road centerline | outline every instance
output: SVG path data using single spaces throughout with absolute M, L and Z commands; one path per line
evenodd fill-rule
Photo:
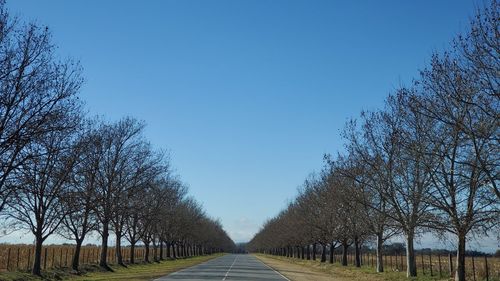
M 234 265 L 239 256 L 237 255 L 234 260 L 230 267 L 226 273 L 223 279 L 222 279 L 223 281 L 227 279 L 225 278 L 227 278 L 230 271 Z

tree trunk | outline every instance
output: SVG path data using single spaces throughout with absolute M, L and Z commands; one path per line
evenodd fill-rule
M 334 258 L 334 243 L 332 243 L 334 242 L 330 243 L 330 250 L 329 263 L 332 264 L 333 264 Z
M 348 264 L 347 257 L 349 244 L 348 246 L 347 242 L 343 242 L 342 245 L 343 252 L 342 253 L 342 266 L 347 266 Z
M 159 240 L 159 260 L 163 260 L 163 241 L 161 240 Z
M 326 262 L 326 244 L 322 244 L 322 250 L 321 261 L 322 263 Z
M 407 277 L 413 277 L 417 276 L 417 271 L 415 254 L 414 249 L 414 235 L 413 231 L 414 230 L 410 231 L 406 234 L 406 241 L 407 269 Z
M 72 259 L 72 268 L 74 271 L 78 271 L 79 265 L 79 261 L 81 248 L 83 241 L 83 239 L 77 239 L 76 242 L 75 250 Z
M 313 253 L 312 258 L 315 262 L 316 258 L 316 250 L 317 246 L 316 248 L 316 243 L 313 243 Z
M 121 248 L 121 232 L 117 231 L 115 232 L 116 236 L 115 253 L 116 254 L 117 262 L 118 265 L 125 266 L 125 265 L 123 262 L 123 260 Z
M 356 235 L 354 238 L 355 254 L 355 266 L 357 267 L 361 267 L 360 252 L 360 246 L 359 239 Z
M 36 239 L 35 250 L 34 262 L 32 270 L 32 274 L 34 275 L 41 276 L 41 261 L 42 249 L 42 245 L 43 241 L 41 235 L 37 235 Z
M 149 242 L 144 242 L 145 246 L 145 252 L 144 261 L 147 263 L 149 263 L 149 250 L 150 250 L 149 246 Z
M 455 274 L 455 281 L 465 281 L 465 259 L 466 239 L 466 235 L 462 233 L 459 233 L 458 238 L 457 260 L 457 264 Z
M 377 239 L 376 258 L 377 266 L 376 271 L 379 272 L 384 272 L 383 259 L 383 233 L 378 233 L 377 235 Z
M 103 223 L 102 236 L 101 252 L 100 257 L 99 265 L 104 268 L 108 270 L 110 270 L 110 268 L 107 263 L 107 257 L 108 243 L 109 231 L 109 227 L 108 223 Z
M 135 243 L 136 242 L 130 244 L 131 251 L 130 249 L 130 263 L 133 264 L 135 263 Z
M 154 262 L 158 262 L 158 252 L 157 250 L 158 246 L 156 242 L 156 239 L 153 239 L 152 245 L 153 247 L 153 260 Z
M 173 258 L 176 259 L 177 258 L 176 247 L 175 249 L 175 244 L 172 244 L 172 248 Z
M 304 260 L 305 258 L 305 251 L 304 247 L 301 247 L 301 259 Z
M 311 247 L 310 245 L 307 245 L 307 249 L 305 250 L 307 250 L 306 257 L 307 255 L 307 260 L 310 260 L 311 258 L 310 246 Z
M 167 241 L 166 244 L 166 252 L 167 258 L 171 258 L 171 257 L 170 245 L 171 247 L 170 242 Z

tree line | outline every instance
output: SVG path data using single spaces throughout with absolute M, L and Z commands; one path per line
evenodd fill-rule
M 83 241 L 92 233 L 97 233 L 101 240 L 100 266 L 108 268 L 108 242 L 112 234 L 115 238 L 116 258 L 118 264 L 124 265 L 121 248 L 124 241 L 131 246 L 129 261 L 134 264 L 134 249 L 140 242 L 145 248 L 145 261 L 158 260 L 158 250 L 162 259 L 165 248 L 168 256 L 203 254 L 219 251 L 229 251 L 235 246 L 218 221 L 209 217 L 198 202 L 187 196 L 187 187 L 172 171 L 171 164 L 167 154 L 153 147 L 144 136 L 144 123 L 130 117 L 114 122 L 88 117 L 78 96 L 83 80 L 80 64 L 72 60 L 61 60 L 56 56 L 49 29 L 33 23 L 24 23 L 18 18 L 10 16 L 4 1 L 0 1 L 0 214 L 6 229 L 12 231 L 23 229 L 31 232 L 35 238 L 35 250 L 32 274 L 41 275 L 41 259 L 43 243 L 49 237 L 57 234 L 73 241 L 75 245 L 72 268 L 78 271 L 80 251 Z
M 359 117 L 348 121 L 341 134 L 345 142 L 345 151 L 334 156 L 326 154 L 324 170 L 306 179 L 296 198 L 279 214 L 265 223 L 249 244 L 250 249 L 269 253 L 300 256 L 315 259 L 317 245 L 323 248 L 321 261 L 326 261 L 326 247 L 332 253 L 339 246 L 344 251 L 343 265 L 347 265 L 347 249 L 354 246 L 356 266 L 360 266 L 360 246 L 367 241 L 375 241 L 377 256 L 377 272 L 384 272 L 383 255 L 384 243 L 398 234 L 405 238 L 407 277 L 417 276 L 414 244 L 415 238 L 425 232 L 434 232 L 438 237 L 453 236 L 457 247 L 455 280 L 465 281 L 465 254 L 467 241 L 472 237 L 479 237 L 499 230 L 500 209 L 499 174 L 499 121 L 500 81 L 499 4 L 493 0 L 490 5 L 478 10 L 466 31 L 454 39 L 449 50 L 432 55 L 430 63 L 410 85 L 398 88 L 386 98 L 383 109 L 362 112 Z

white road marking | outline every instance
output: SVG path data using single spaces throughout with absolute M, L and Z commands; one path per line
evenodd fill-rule
M 180 270 L 169 274 L 165 276 L 161 277 L 157 279 L 152 280 L 155 281 L 160 281 L 164 279 L 169 277 L 167 276 L 176 275 L 179 273 L 186 271 L 191 270 L 195 267 L 197 267 L 201 265 L 206 265 L 204 264 L 210 263 L 216 260 L 223 258 L 225 256 L 220 256 L 206 261 Z
M 273 268 L 265 263 L 258 259 L 256 259 L 270 269 L 272 270 L 286 280 L 291 281 L 290 279 L 289 279 L 285 276 L 279 272 L 277 271 Z
M 230 271 L 234 265 L 237 259 L 238 259 L 238 254 L 235 259 L 229 269 L 226 273 L 224 278 L 222 279 L 223 281 L 227 279 L 225 278 L 227 278 Z

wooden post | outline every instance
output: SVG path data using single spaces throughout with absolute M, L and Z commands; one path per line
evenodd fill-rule
M 449 253 L 449 269 L 450 277 L 453 277 L 453 260 L 452 255 L 453 254 Z
M 396 252 L 395 257 L 395 265 L 396 271 L 399 271 L 398 262 L 398 255 Z
M 68 248 L 66 248 L 65 255 L 65 267 L 69 266 L 68 265 Z
M 429 263 L 430 275 L 433 276 L 433 272 L 432 261 L 432 250 L 430 250 L 429 253 Z
M 489 281 L 489 270 L 487 257 L 486 255 L 484 256 L 485 262 L 485 267 L 486 277 L 486 281 Z
M 400 258 L 401 266 L 401 271 L 405 271 L 405 270 L 404 263 L 405 265 L 404 260 L 405 260 L 404 256 L 405 258 L 404 254 L 401 254 L 401 260 Z
M 18 247 L 17 250 L 16 266 L 16 270 L 20 269 L 19 268 L 20 254 L 20 247 Z
M 441 263 L 440 254 L 438 254 L 438 260 L 439 272 L 439 276 L 441 279 L 442 275 L 442 270 Z
M 474 255 L 471 256 L 472 260 L 472 265 L 473 277 L 473 281 L 476 281 L 476 275 L 475 268 Z
M 52 254 L 51 268 L 54 268 L 55 266 L 55 252 L 56 248 L 53 248 L 52 253 Z
M 47 265 L 47 260 L 48 248 L 45 248 L 44 251 L 44 269 L 46 269 Z
M 390 262 L 390 266 L 391 270 L 393 270 L 392 257 L 392 255 L 389 256 Z
M 60 250 L 59 265 L 60 268 L 62 268 L 62 261 L 63 253 L 63 249 L 61 246 Z
M 422 251 L 421 256 L 422 270 L 423 275 L 425 275 L 425 271 L 424 260 L 424 255 Z
M 8 248 L 7 253 L 7 261 L 6 268 L 8 272 L 9 270 L 10 264 L 10 260 L 11 248 Z
M 31 248 L 29 248 L 28 251 L 28 256 L 27 267 L 27 271 L 31 270 L 30 269 L 31 257 Z

